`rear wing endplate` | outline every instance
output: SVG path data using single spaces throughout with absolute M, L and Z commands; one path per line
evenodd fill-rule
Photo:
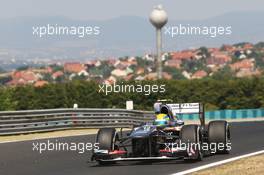
M 201 120 L 201 125 L 203 125 L 204 127 L 205 122 L 204 111 L 204 107 L 202 103 L 170 103 L 172 104 L 167 104 L 171 109 L 174 116 L 177 116 L 179 114 L 199 114 L 200 122 Z

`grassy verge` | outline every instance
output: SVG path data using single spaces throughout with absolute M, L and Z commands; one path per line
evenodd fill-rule
M 250 157 L 239 160 L 229 163 L 223 165 L 208 169 L 199 171 L 194 173 L 191 174 L 193 175 L 212 175 L 210 174 L 219 175 L 234 175 L 232 174 L 239 175 L 258 175 L 263 174 L 264 170 L 264 154 L 261 154 L 261 155 Z

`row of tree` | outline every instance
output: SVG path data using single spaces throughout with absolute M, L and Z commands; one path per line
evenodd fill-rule
M 143 86 L 147 85 L 151 86 L 158 85 L 159 87 L 164 84 L 166 92 L 153 92 L 149 95 L 143 92 L 128 92 L 118 93 L 114 92 L 106 94 L 100 90 L 99 84 L 92 81 L 74 81 L 65 83 L 51 84 L 41 87 L 26 86 L 12 87 L 0 87 L 0 111 L 11 110 L 44 109 L 59 108 L 72 108 L 73 104 L 76 103 L 82 108 L 125 108 L 125 102 L 128 100 L 133 100 L 135 109 L 148 110 L 152 110 L 153 104 L 157 99 L 171 99 L 175 102 L 201 102 L 205 104 L 207 110 L 224 109 L 258 108 L 264 107 L 264 78 L 244 78 L 242 79 L 232 79 L 218 80 L 212 79 L 190 80 L 163 80 L 159 81 L 125 82 L 118 82 L 121 84 L 137 85 L 139 84 Z

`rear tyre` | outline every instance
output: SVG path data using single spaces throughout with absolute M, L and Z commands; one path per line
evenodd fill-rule
M 230 151 L 230 147 L 227 145 L 231 143 L 230 140 L 230 128 L 228 123 L 226 122 L 228 121 L 220 120 L 218 121 L 213 121 L 209 122 L 208 127 L 208 140 L 210 145 L 212 146 L 213 144 L 216 146 L 213 151 L 216 153 L 223 154 L 228 154 Z
M 185 144 L 187 148 L 187 152 L 188 156 L 183 159 L 185 160 L 202 160 L 203 156 L 202 145 L 202 137 L 200 129 L 201 128 L 197 125 L 184 125 L 181 130 L 180 135 L 181 143 L 183 143 Z M 188 155 L 191 154 L 193 155 Z

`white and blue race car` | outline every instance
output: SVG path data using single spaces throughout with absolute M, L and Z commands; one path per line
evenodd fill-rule
M 159 112 L 155 111 L 157 115 L 161 114 L 166 117 L 165 121 L 158 118 L 154 121 L 150 123 L 146 123 L 140 126 L 135 127 L 124 137 L 122 133 L 118 133 L 115 128 L 103 128 L 98 131 L 96 141 L 99 145 L 99 149 L 93 151 L 93 154 L 91 159 L 96 161 L 101 165 L 114 163 L 118 161 L 131 161 L 135 160 L 139 161 L 152 160 L 174 160 L 178 159 L 191 160 L 201 160 L 205 156 L 214 153 L 229 153 L 231 148 L 230 133 L 230 128 L 228 122 L 223 120 L 210 121 L 207 126 L 205 123 L 204 108 L 201 103 L 167 103 L 169 104 L 160 103 Z M 186 124 L 176 116 L 182 114 L 199 114 L 200 124 Z

